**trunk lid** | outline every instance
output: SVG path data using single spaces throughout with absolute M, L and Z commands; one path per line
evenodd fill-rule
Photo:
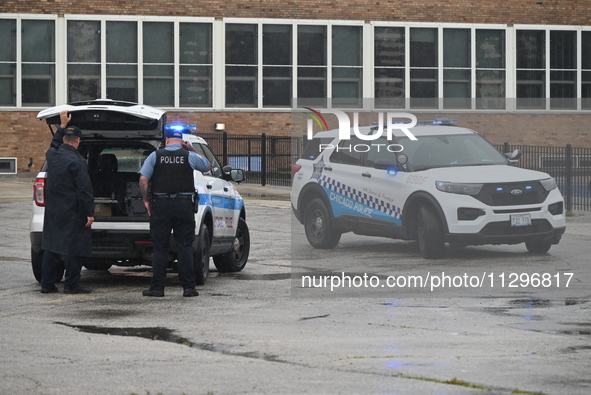
M 100 99 L 96 100 L 86 101 L 64 104 L 46 109 L 38 113 L 37 118 L 46 121 L 48 125 L 60 125 L 59 113 L 65 109 L 73 116 L 69 124 L 81 128 L 84 137 L 123 138 L 162 138 L 164 127 L 166 123 L 166 112 L 153 107 L 130 102 L 116 101 L 108 99 Z

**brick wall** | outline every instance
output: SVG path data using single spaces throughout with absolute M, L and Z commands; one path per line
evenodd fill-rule
M 438 0 L 374 0 L 368 1 L 346 0 L 290 0 L 208 0 L 204 1 L 190 0 L 128 0 L 122 2 L 118 0 L 26 0 L 3 0 L 0 6 L 0 13 L 31 13 L 46 14 L 159 15 L 211 17 L 278 18 L 301 19 L 326 19 L 392 21 L 418 21 L 458 23 L 548 24 L 590 25 L 591 9 L 588 0 L 569 0 L 565 1 L 543 0 Z
M 458 120 L 458 126 L 473 128 L 493 143 L 500 144 L 506 141 L 515 144 L 550 146 L 563 146 L 569 143 L 579 147 L 591 147 L 591 127 L 589 123 L 590 115 L 580 114 L 490 114 L 463 113 L 448 114 L 438 113 L 437 117 Z M 302 136 L 306 134 L 307 116 L 303 114 L 281 113 L 250 113 L 244 112 L 204 113 L 168 112 L 168 123 L 176 122 L 197 125 L 197 133 L 214 133 L 214 123 L 221 122 L 226 124 L 226 131 L 231 134 L 259 134 L 264 132 L 270 135 L 292 135 Z M 0 122 L 2 133 L 0 149 L 0 157 L 18 157 L 18 173 L 37 173 L 44 160 L 44 154 L 51 140 L 51 136 L 46 124 L 36 119 L 36 112 L 17 111 L 13 112 L 0 112 Z M 335 117 L 328 115 L 326 118 L 330 129 L 339 127 Z M 430 120 L 436 117 L 432 114 L 415 114 L 419 120 Z M 362 124 L 377 121 L 373 115 L 365 117 L 361 116 Z M 32 156 L 35 166 L 30 169 L 26 166 Z

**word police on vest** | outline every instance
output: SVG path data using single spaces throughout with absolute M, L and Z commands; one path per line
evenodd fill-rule
M 160 163 L 177 164 L 184 164 L 184 157 L 176 156 L 161 156 L 160 159 Z

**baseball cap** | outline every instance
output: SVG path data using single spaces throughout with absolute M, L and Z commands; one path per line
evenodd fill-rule
M 64 135 L 67 136 L 71 136 L 82 137 L 82 132 L 78 127 L 74 126 L 68 126 L 65 130 Z
M 170 128 L 166 128 L 164 132 L 164 137 L 169 138 L 181 138 L 182 140 L 183 134 L 181 130 L 177 130 Z

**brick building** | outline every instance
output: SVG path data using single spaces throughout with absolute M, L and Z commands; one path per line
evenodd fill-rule
M 588 129 L 591 112 L 591 1 L 467 1 L 463 0 L 333 1 L 236 0 L 218 1 L 129 0 L 125 2 L 76 0 L 3 0 L 0 11 L 0 157 L 17 157 L 19 172 L 38 171 L 49 140 L 47 127 L 34 118 L 39 110 L 61 103 L 98 98 L 136 101 L 168 110 L 168 120 L 195 124 L 201 132 L 214 132 L 214 123 L 223 123 L 229 134 L 304 134 L 305 125 L 293 116 L 292 97 L 297 99 L 295 106 L 346 108 L 368 112 L 386 110 L 414 113 L 420 120 L 441 117 L 457 119 L 459 124 L 477 130 L 494 143 L 591 146 Z M 28 169 L 29 157 L 35 165 Z

